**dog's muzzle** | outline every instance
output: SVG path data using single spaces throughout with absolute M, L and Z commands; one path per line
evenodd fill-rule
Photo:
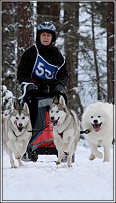
M 54 119 L 56 118 L 52 117 L 50 119 L 54 127 L 55 126 L 56 126 L 60 117 L 59 116 L 57 120 Z
M 94 120 L 94 123 L 92 125 L 95 131 L 98 132 L 100 130 L 101 130 L 102 121 L 101 123 L 98 123 L 98 120 Z
M 18 130 L 21 131 L 22 131 L 23 127 L 23 124 L 21 123 L 20 122 L 17 126 Z
M 14 123 L 19 131 L 21 132 L 24 127 L 22 123 L 18 123 L 18 125 L 16 120 L 15 119 Z

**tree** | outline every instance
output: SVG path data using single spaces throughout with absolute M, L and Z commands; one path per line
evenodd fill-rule
M 21 57 L 23 53 L 28 47 L 32 45 L 33 41 L 33 12 L 32 3 L 28 2 L 29 3 L 24 2 L 19 3 L 15 2 L 9 3 L 11 2 L 3 2 L 2 5 L 2 36 L 3 40 L 2 49 L 2 80 L 3 78 L 2 83 L 10 90 L 11 90 L 16 97 L 18 96 L 17 94 L 19 91 L 17 82 L 16 78 L 17 72 L 17 67 Z
M 35 41 L 35 26 L 44 21 L 49 21 L 54 23 L 57 29 L 57 37 L 56 44 L 66 59 L 69 72 L 69 82 L 66 90 L 68 97 L 69 105 L 79 113 L 83 113 L 83 107 L 87 106 L 89 102 L 95 102 L 98 98 L 105 102 L 107 99 L 107 82 L 108 84 L 108 101 L 113 101 L 113 96 L 111 93 L 113 89 L 114 72 L 113 65 L 113 50 L 111 53 L 111 48 L 114 43 L 111 39 L 112 34 L 110 33 L 112 21 L 110 17 L 112 13 L 106 11 L 106 5 L 109 5 L 105 2 L 61 2 L 38 2 L 2 2 L 2 42 L 3 40 L 2 49 L 2 82 L 8 89 L 12 91 L 14 96 L 19 90 L 19 84 L 17 84 L 16 75 L 18 65 L 22 55 L 27 48 L 33 44 L 33 35 Z M 106 50 L 106 43 L 107 31 L 109 35 L 108 40 L 108 50 Z M 108 20 L 108 24 L 106 23 L 106 15 L 109 14 Z M 106 24 L 108 26 L 108 30 L 106 30 Z M 108 64 L 108 72 L 107 69 L 107 62 Z M 107 58 L 107 52 L 108 54 L 108 61 Z
M 59 27 L 60 27 L 59 23 L 60 9 L 60 3 L 52 2 L 53 3 L 48 2 L 44 3 L 45 2 L 38 2 L 37 5 L 37 25 L 45 21 L 52 22 L 53 22 L 57 29 L 57 37 L 59 33 Z
M 101 94 L 100 91 L 101 93 L 100 86 L 100 81 L 99 70 L 97 58 L 96 42 L 95 37 L 95 30 L 94 32 L 95 27 L 94 22 L 95 24 L 94 15 L 95 17 L 94 8 L 94 4 L 92 1 L 91 6 L 91 14 L 92 28 L 92 34 L 93 48 L 93 54 L 95 69 L 96 77 L 97 91 L 97 99 L 100 100 L 101 100 Z
M 82 106 L 79 94 L 78 85 L 78 71 L 77 73 L 78 67 L 78 45 L 79 43 L 78 38 L 79 20 L 79 3 L 64 3 L 64 21 L 63 25 L 64 41 L 65 53 L 66 61 L 69 73 L 69 80 L 67 88 L 67 94 L 70 99 L 69 100 L 69 105 L 78 112 L 83 113 L 83 106 Z
M 80 96 L 82 101 L 86 107 L 86 103 L 91 103 L 96 101 L 97 100 L 107 101 L 107 76 L 106 57 L 107 59 L 106 52 L 106 3 L 92 2 L 90 3 L 80 3 L 79 16 L 80 16 L 79 27 L 79 56 L 78 54 L 79 62 L 79 82 L 78 82 L 81 88 L 80 92 Z M 102 9 L 98 9 L 101 8 L 102 6 Z M 81 18 L 82 15 L 82 20 Z
M 18 28 L 17 32 L 18 42 L 18 64 L 19 62 L 21 57 L 25 50 L 31 46 L 32 46 L 33 42 L 34 31 L 33 24 L 33 3 L 27 2 L 19 2 L 18 5 L 18 11 L 17 15 L 18 19 Z
M 16 85 L 15 87 L 16 79 L 16 57 L 15 50 L 17 41 L 16 40 L 16 34 L 15 36 L 16 30 L 16 18 L 17 14 L 16 11 L 17 7 L 17 3 L 3 2 L 2 5 L 2 43 L 3 41 L 2 46 L 2 83 L 8 87 L 8 89 L 12 91 L 12 92 L 16 92 Z
M 17 67 L 19 63 L 22 56 L 26 49 L 33 45 L 34 35 L 34 31 L 33 12 L 33 3 L 31 2 L 20 2 L 18 3 L 17 14 L 17 19 L 18 23 L 17 30 Z M 16 85 L 17 93 L 16 97 L 19 97 L 20 93 L 20 90 L 19 85 L 17 79 L 16 81 Z
M 110 102 L 114 103 L 114 2 L 108 2 L 107 5 L 107 76 L 108 92 L 108 102 Z

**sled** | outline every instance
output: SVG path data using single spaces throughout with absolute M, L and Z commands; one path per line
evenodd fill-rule
M 52 125 L 49 120 L 49 110 L 53 100 L 53 96 L 48 96 L 47 92 L 44 97 L 37 97 L 30 95 L 27 96 L 26 93 L 28 91 L 36 89 L 35 85 L 32 83 L 25 83 L 25 82 L 21 84 L 24 85 L 23 90 L 23 95 L 19 98 L 19 102 L 22 103 L 24 103 L 26 97 L 27 104 L 30 100 L 31 101 L 37 102 L 37 116 L 34 122 L 34 127 L 32 130 L 32 137 L 28 145 L 27 150 L 27 151 L 23 157 L 23 160 L 28 161 L 28 159 L 34 162 L 36 162 L 38 158 L 38 155 L 44 154 L 45 155 L 54 155 L 58 156 L 58 152 L 54 143 L 53 136 L 53 129 Z M 66 162 L 67 160 L 67 153 L 65 153 L 66 157 L 61 160 L 62 162 Z M 73 163 L 75 155 L 73 155 L 72 160 Z
M 33 131 L 32 132 L 32 137 L 28 145 L 27 152 L 28 152 L 28 156 L 32 161 L 36 161 L 38 157 L 39 154 L 50 155 L 58 155 L 58 153 L 53 140 L 53 128 L 50 122 L 49 117 L 49 112 L 50 106 L 52 102 L 53 98 L 35 97 L 28 97 L 29 100 L 33 100 L 33 99 L 38 101 L 38 106 L 37 110 L 38 112 L 34 127 Z

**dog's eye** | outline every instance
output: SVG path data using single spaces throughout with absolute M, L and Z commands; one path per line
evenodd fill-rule
M 60 112 L 58 111 L 57 109 L 56 113 Z
M 17 120 L 20 118 L 16 117 Z
M 51 110 L 51 113 L 53 113 L 53 110 Z
M 93 116 L 90 117 L 93 118 Z
M 25 119 L 25 117 L 22 117 L 22 119 Z
M 98 116 L 99 119 L 101 116 Z

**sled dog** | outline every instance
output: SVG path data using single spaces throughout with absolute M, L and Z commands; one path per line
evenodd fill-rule
M 64 158 L 64 152 L 67 152 L 68 154 L 68 164 L 67 162 L 68 167 L 71 167 L 72 156 L 76 150 L 80 134 L 80 123 L 75 112 L 72 110 L 67 108 L 63 96 L 60 96 L 59 99 L 55 96 L 53 99 L 53 100 L 50 111 L 50 119 L 52 123 L 53 127 L 53 136 L 54 142 L 58 151 L 58 159 L 56 163 L 56 164 L 60 164 L 61 163 L 61 159 Z
M 95 159 L 95 157 L 102 158 L 103 158 L 103 153 L 99 151 L 97 149 L 100 144 L 102 144 L 104 149 L 104 157 L 103 161 L 106 162 L 106 161 L 109 162 L 110 160 L 110 154 L 111 146 L 113 139 L 113 105 L 108 103 L 104 103 L 99 101 L 99 102 L 94 103 L 89 105 L 85 110 L 82 116 L 82 126 L 84 130 L 88 130 L 90 131 L 85 137 L 88 141 L 91 150 L 91 154 L 89 158 L 91 160 Z
M 32 133 L 27 131 L 31 131 L 32 129 L 30 120 L 29 111 L 27 104 L 25 102 L 23 108 L 21 108 L 17 109 L 16 105 L 14 102 L 14 107 L 10 114 L 8 116 L 2 115 L 2 120 L 3 142 L 6 150 L 10 158 L 11 168 L 17 168 L 14 161 L 13 155 L 17 160 L 19 164 L 19 166 L 22 166 L 23 164 L 21 160 L 22 157 L 26 151 L 27 147 L 27 146 L 32 135 Z

